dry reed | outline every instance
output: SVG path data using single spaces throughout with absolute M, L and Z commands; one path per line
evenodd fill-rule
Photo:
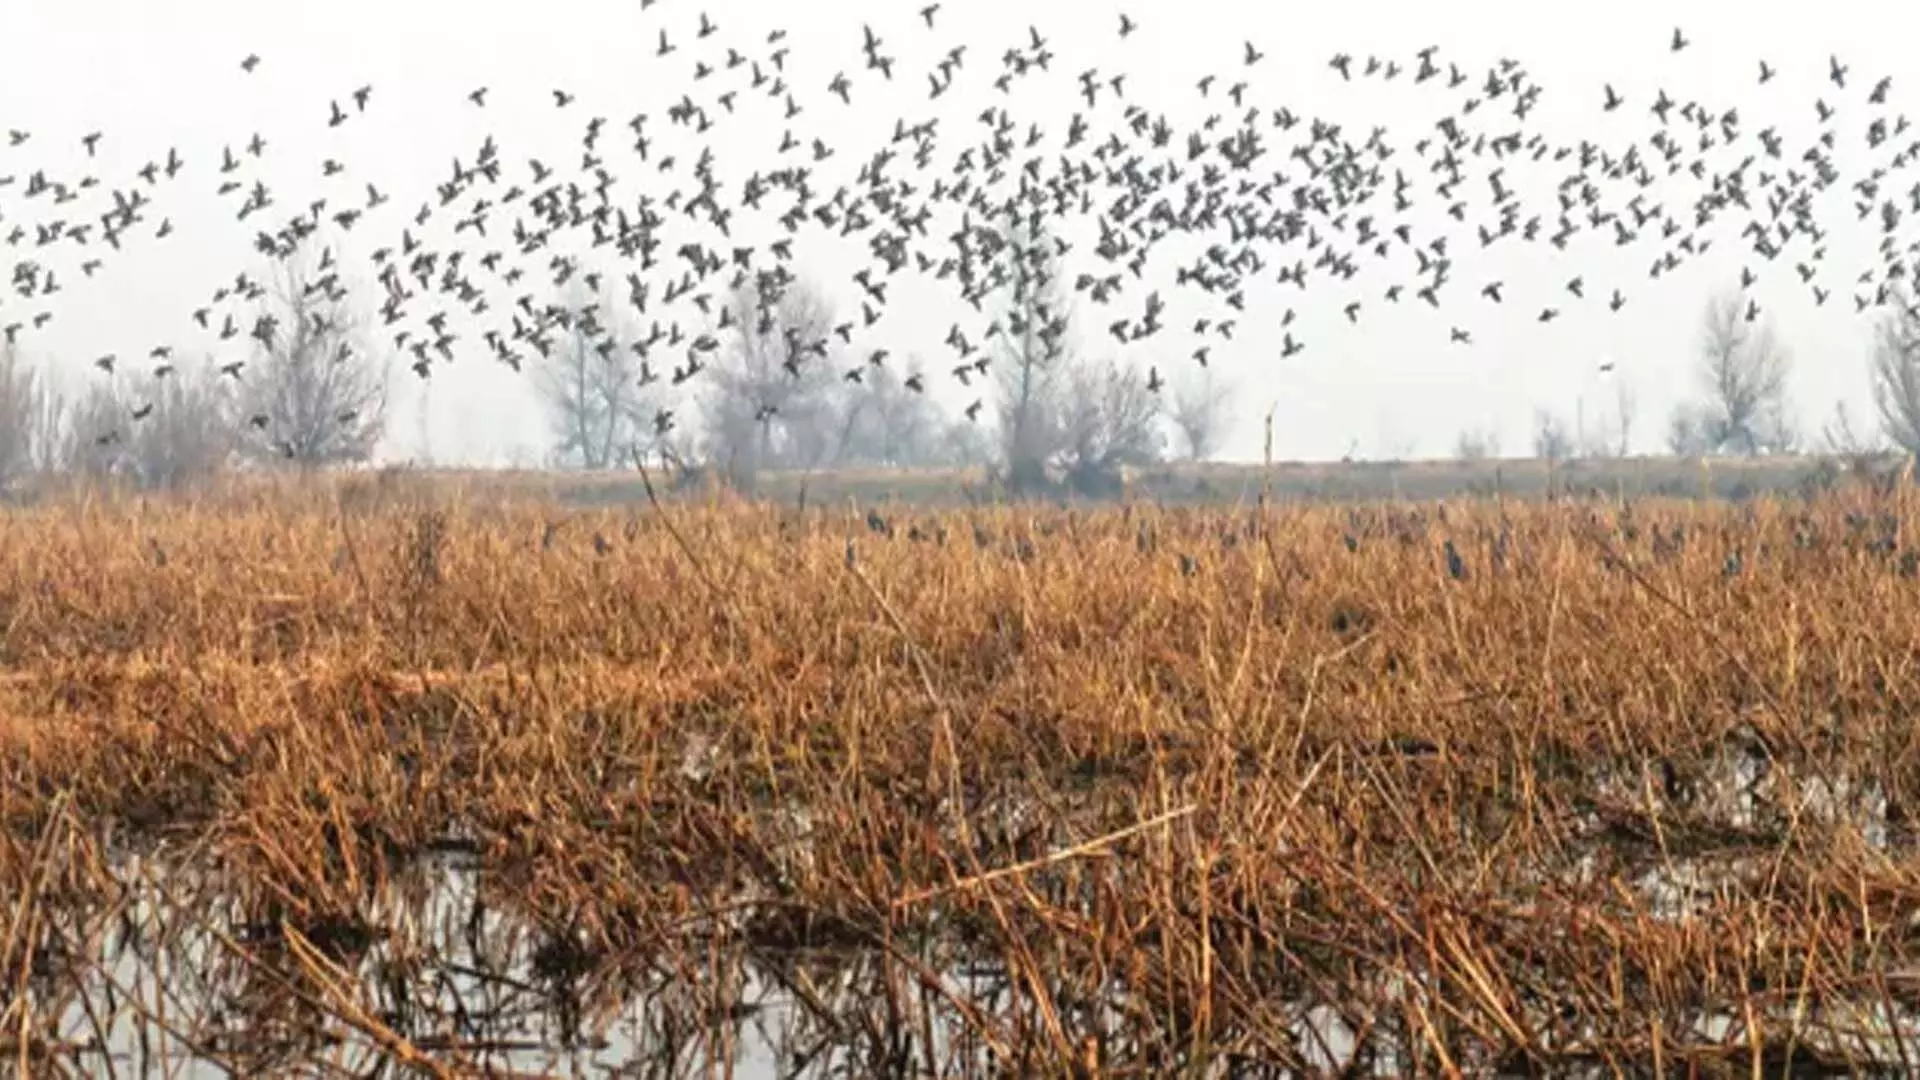
M 436 1005 L 452 970 L 493 1009 L 558 1009 L 568 1030 L 532 1042 L 587 1045 L 636 999 L 673 1001 L 637 1038 L 686 1071 L 689 1039 L 723 1056 L 756 1009 L 745 987 L 771 988 L 792 1020 L 790 1060 L 881 1073 L 1153 1074 L 1901 1069 L 1920 981 L 1913 808 L 1920 803 L 1920 741 L 1906 704 L 1920 695 L 1920 552 L 1899 496 L 1848 490 L 1804 504 L 1577 503 L 1194 510 L 813 511 L 732 505 L 591 511 L 416 498 L 370 507 L 284 493 L 243 506 L 65 502 L 0 519 L 0 1053 L 24 1071 L 98 1071 L 100 1047 L 131 1038 L 247 1073 L 365 1055 L 434 1075 L 465 1075 L 502 1050 Z M 442 918 L 417 868 L 449 851 L 480 866 L 475 893 Z M 178 986 L 142 995 L 108 956 L 131 941 Z M 195 1010 L 196 984 L 226 1004 Z

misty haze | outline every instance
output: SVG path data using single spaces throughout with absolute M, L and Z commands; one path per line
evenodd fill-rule
M 1909 1075 L 1920 1048 L 1920 741 L 1914 467 L 1920 441 L 1920 135 L 1912 12 L 1890 4 L 1258 4 L 572 0 L 536 5 L 0 0 L 0 1016 L 0 1058 L 20 1075 L 873 1076 Z
M 1 308 L 12 376 L 66 407 L 11 458 L 86 466 L 94 439 L 142 440 L 133 411 L 220 411 L 242 451 L 457 466 L 616 465 L 636 443 L 784 468 L 990 462 L 1026 438 L 1033 452 L 1070 458 L 1068 425 L 1094 426 L 1134 464 L 1200 455 L 1258 461 L 1270 411 L 1274 456 L 1284 460 L 1832 449 L 1837 420 L 1859 444 L 1895 442 L 1912 429 L 1904 386 L 1876 395 L 1875 342 L 1888 325 L 1910 336 L 1914 142 L 1880 18 L 1825 12 L 1816 32 L 1786 14 L 1701 7 L 1674 50 L 1675 10 L 1631 7 L 1548 16 L 1492 4 L 1448 16 L 1362 4 L 1302 27 L 1151 10 L 1107 10 L 1065 33 L 992 3 L 917 12 L 846 6 L 784 28 L 771 7 L 633 3 L 563 6 L 533 35 L 511 16 L 340 6 L 293 15 L 211 3 L 161 15 L 132 4 L 9 5 L 8 39 L 33 43 L 0 73 L 9 137 L 0 147 L 0 210 L 12 272 Z M 248 373 L 293 350 L 333 359 L 340 345 L 378 386 L 305 390 L 327 416 L 265 406 Z M 1754 403 L 1713 375 L 1712 307 L 1724 302 L 1741 308 L 1721 351 L 1733 366 L 1777 364 Z M 764 308 L 793 291 L 812 325 L 727 323 L 741 296 Z M 295 286 L 318 333 L 298 342 L 286 286 Z M 792 354 L 787 387 L 747 369 Z

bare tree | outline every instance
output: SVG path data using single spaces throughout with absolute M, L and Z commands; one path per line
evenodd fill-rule
M 1479 462 L 1499 455 L 1499 440 L 1496 432 L 1489 428 L 1461 430 L 1456 441 L 1455 458 L 1463 462 Z
M 72 411 L 70 402 L 65 392 L 43 380 L 39 383 L 38 418 L 34 425 L 35 437 L 32 441 L 34 471 L 44 475 L 57 472 L 63 468 Z
M 1062 450 L 1067 440 L 1060 413 L 1062 387 L 1073 358 L 1067 343 L 1070 317 L 1059 274 L 1055 246 L 1037 206 L 1021 213 L 1017 208 L 1009 212 L 996 271 L 1002 283 L 1001 333 L 996 339 L 994 360 L 999 389 L 998 419 L 1009 484 L 1016 493 L 1045 487 L 1047 462 Z
M 936 445 L 936 455 L 928 464 L 955 466 L 989 466 L 995 461 L 998 452 L 995 439 L 996 434 L 976 423 L 960 419 L 952 419 L 946 424 Z
M 1701 432 L 1710 450 L 1728 450 L 1749 455 L 1789 450 L 1794 443 L 1794 432 L 1788 419 L 1787 382 L 1792 360 L 1768 321 L 1755 325 L 1754 308 L 1744 308 L 1740 294 L 1731 291 L 1714 298 L 1708 305 L 1702 322 L 1700 376 L 1706 396 Z
M 1898 289 L 1891 299 L 1891 307 L 1876 324 L 1870 367 L 1870 377 L 1881 430 L 1887 438 L 1908 454 L 1920 454 L 1920 305 L 1915 305 L 1904 289 Z
M 748 487 L 761 468 L 813 468 L 826 462 L 837 447 L 839 418 L 833 398 L 839 376 L 833 365 L 831 310 L 819 293 L 801 283 L 777 282 L 766 276 L 735 291 L 728 300 L 731 336 L 710 368 L 702 404 L 708 458 L 727 469 L 736 485 Z
M 1863 434 L 1856 426 L 1844 401 L 1836 401 L 1834 412 L 1822 429 L 1820 442 L 1826 453 L 1847 458 L 1866 458 L 1875 456 L 1883 452 L 1884 446 L 1870 434 Z
M 1637 414 L 1637 401 L 1631 385 L 1623 378 L 1615 378 L 1615 415 L 1617 427 L 1617 441 L 1614 451 L 1617 457 L 1625 458 L 1631 453 L 1631 437 Z
M 1603 459 L 1613 456 L 1615 444 L 1613 432 L 1602 426 L 1598 425 L 1587 430 L 1583 438 L 1577 431 L 1574 437 L 1574 444 L 1570 457 L 1585 459 Z
M 1569 431 L 1563 418 L 1544 408 L 1536 410 L 1536 417 L 1533 448 L 1536 457 L 1551 462 L 1561 462 L 1571 457 L 1575 448 L 1573 435 Z
M 1063 446 L 1058 459 L 1072 488 L 1085 494 L 1115 494 L 1122 467 L 1144 465 L 1159 461 L 1165 444 L 1159 428 L 1160 404 L 1136 368 L 1116 364 L 1077 363 L 1067 371 L 1066 395 L 1059 415 Z
M 1771 402 L 1762 412 L 1755 429 L 1756 443 L 1761 453 L 1772 455 L 1796 454 L 1802 447 L 1801 431 L 1790 413 L 1786 400 L 1782 399 Z
M 126 445 L 130 415 L 126 398 L 112 382 L 92 382 L 72 403 L 65 426 L 63 447 L 59 455 L 60 470 L 91 481 L 103 481 L 127 472 L 130 455 Z M 226 428 L 226 417 L 221 417 L 220 426 Z
M 252 330 L 255 360 L 247 366 L 232 400 L 241 453 L 260 462 L 288 462 L 306 468 L 368 460 L 384 430 L 388 397 L 387 369 L 365 346 L 362 321 L 347 304 L 347 295 L 334 274 L 321 274 L 301 248 L 275 262 L 271 281 Z M 436 345 L 451 344 L 443 337 Z
M 175 370 L 169 367 L 127 378 L 114 377 L 93 383 L 77 402 L 66 434 L 65 467 L 77 475 L 97 480 L 116 478 L 143 490 L 180 489 L 209 479 L 229 465 L 237 441 L 228 420 L 229 398 L 211 361 Z
M 1665 440 L 1669 453 L 1679 457 L 1690 457 L 1712 453 L 1714 447 L 1714 436 L 1711 431 L 1712 419 L 1707 409 L 1702 405 L 1682 403 L 1670 414 Z
M 950 457 L 949 429 L 954 422 L 937 403 L 909 385 L 894 369 L 882 364 L 856 370 L 858 381 L 842 378 L 839 392 L 842 433 L 837 458 L 840 463 L 911 467 L 942 463 Z M 912 362 L 908 378 L 923 379 L 918 362 Z
M 222 422 L 226 415 L 227 389 L 209 359 L 162 376 L 149 373 L 134 379 L 132 397 L 139 402 L 133 408 L 146 414 L 138 420 L 130 418 L 129 442 L 136 479 L 142 487 L 174 489 L 202 481 L 225 469 L 237 444 L 232 429 Z
M 432 383 L 428 380 L 421 380 L 415 408 L 415 423 L 418 445 L 415 458 L 419 467 L 431 470 L 434 466 L 435 453 L 432 426 Z
M 0 343 L 0 494 L 10 493 L 27 474 L 38 471 L 47 464 L 48 449 L 59 436 L 60 396 L 47 385 L 43 373 L 25 363 L 11 342 Z
M 597 470 L 612 467 L 634 450 L 649 455 L 666 441 L 665 394 L 659 389 L 664 380 L 630 345 L 635 336 L 621 324 L 621 309 L 587 293 L 582 287 L 572 290 L 561 310 L 565 331 L 556 347 L 550 349 L 535 363 L 535 386 L 549 418 L 557 459 L 571 466 Z
M 1187 377 L 1178 381 L 1167 417 L 1181 437 L 1189 461 L 1205 461 L 1218 452 L 1233 421 L 1232 403 L 1233 387 L 1227 380 L 1216 381 L 1212 368 L 1203 368 L 1200 375 Z

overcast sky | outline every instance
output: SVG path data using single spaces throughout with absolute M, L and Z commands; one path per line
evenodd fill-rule
M 1234 383 L 1240 420 L 1225 457 L 1258 458 L 1261 414 L 1275 407 L 1276 454 L 1289 459 L 1448 454 L 1462 429 L 1492 430 L 1507 453 L 1527 452 L 1536 407 L 1611 425 L 1621 383 L 1635 400 L 1635 449 L 1656 451 L 1671 407 L 1692 393 L 1701 306 L 1750 264 L 1763 274 L 1753 292 L 1793 351 L 1796 416 L 1813 431 L 1843 399 L 1859 418 L 1871 413 L 1865 368 L 1871 325 L 1849 299 L 1859 273 L 1876 266 L 1877 223 L 1856 223 L 1850 184 L 1892 155 L 1866 146 L 1869 88 L 1908 60 L 1920 18 L 1900 5 L 1860 0 L 1772 5 L 1634 0 L 1583 6 L 1479 0 L 1443 4 L 1362 0 L 1315 6 L 1137 0 L 1124 6 L 1140 29 L 1123 42 L 1115 4 L 944 0 L 930 31 L 911 0 L 806 4 L 740 0 L 559 0 L 537 5 L 343 0 L 306 4 L 203 0 L 0 0 L 0 128 L 31 132 L 26 144 L 0 147 L 0 231 L 46 219 L 50 207 L 23 202 L 20 184 L 32 169 L 69 181 L 100 175 L 87 208 L 175 146 L 188 166 L 146 214 L 175 223 L 167 240 L 135 228 L 121 253 L 87 279 L 78 247 L 0 249 L 0 272 L 24 256 L 58 267 L 65 290 L 48 302 L 0 299 L 0 324 L 49 307 L 57 318 L 21 343 L 79 386 L 103 352 L 139 357 L 160 341 L 191 355 L 208 344 L 187 316 L 237 271 L 262 269 L 232 199 L 215 196 L 220 149 L 263 135 L 268 150 L 244 175 L 267 181 L 282 209 L 325 195 L 339 208 L 362 201 L 369 181 L 394 198 L 347 240 L 364 297 L 380 295 L 363 253 L 390 242 L 437 185 L 493 135 L 511 180 L 530 187 L 529 156 L 572 171 L 588 118 L 607 117 L 603 149 L 623 202 L 689 185 L 685 166 L 667 177 L 633 157 L 626 119 L 644 110 L 657 155 L 713 149 L 720 178 L 734 191 L 753 169 L 777 167 L 783 130 L 839 148 L 813 185 L 831 192 L 888 138 L 896 119 L 942 118 L 935 170 L 980 139 L 979 111 L 992 104 L 1060 136 L 1085 70 L 1126 75 L 1125 98 L 1187 130 L 1217 111 L 1232 125 L 1241 113 L 1220 99 L 1226 83 L 1247 80 L 1247 103 L 1342 123 L 1357 146 L 1376 124 L 1412 179 L 1417 240 L 1449 232 L 1456 264 L 1440 310 L 1381 298 L 1393 282 L 1415 283 L 1409 259 L 1371 260 L 1352 282 L 1310 275 L 1305 293 L 1273 282 L 1274 270 L 1312 252 L 1265 251 L 1232 342 L 1212 340 L 1213 371 Z M 1582 233 L 1564 254 L 1513 238 L 1481 252 L 1475 226 L 1494 220 L 1485 177 L 1496 162 L 1469 158 L 1465 223 L 1450 219 L 1414 149 L 1503 56 L 1517 60 L 1543 89 L 1537 111 L 1517 122 L 1505 97 L 1464 118 L 1468 131 L 1539 133 L 1557 145 L 1592 138 L 1617 151 L 1659 127 L 1647 110 L 1657 92 L 1740 114 L 1740 144 L 1711 151 L 1710 167 L 1731 168 L 1771 125 L 1796 159 L 1819 131 L 1816 97 L 1836 106 L 1834 163 L 1844 178 L 1818 200 L 1830 301 L 1820 308 L 1787 260 L 1764 265 L 1738 236 L 1746 216 L 1727 216 L 1700 232 L 1713 248 L 1674 273 L 1649 279 L 1656 241 L 1618 248 L 1607 234 Z M 398 363 L 386 458 L 498 464 L 539 462 L 549 439 L 531 384 L 473 347 L 422 383 Z M 1219 304 L 1174 286 L 1175 267 L 1194 250 L 1169 247 L 1112 313 L 1080 297 L 1075 308 L 1080 346 L 1183 378 L 1193 373 L 1191 322 Z M 949 285 L 901 283 L 884 320 L 857 344 L 924 356 L 940 398 L 958 408 L 975 395 L 948 378 L 947 327 L 975 318 Z M 786 122 L 779 103 L 747 90 L 745 68 L 692 83 L 694 61 L 723 62 L 730 46 L 770 67 L 767 33 L 789 29 L 786 80 L 804 113 Z M 859 239 L 836 242 L 812 230 L 795 241 L 796 262 L 848 312 L 858 310 L 850 273 L 867 263 Z M 1369 54 L 1412 68 L 1428 44 L 1473 80 L 1466 89 L 1359 77 Z M 1507 161 L 1506 182 L 1552 232 L 1560 164 Z M 1104 330 L 1156 287 L 1169 299 L 1171 332 L 1121 347 Z M 1002 52 L 1027 47 L 1030 22 L 1056 55 L 1050 72 L 996 91 Z M 691 92 L 716 119 L 704 138 L 667 123 L 666 108 Z M 952 91 L 929 101 L 927 71 L 956 44 L 968 49 Z M 1682 173 L 1647 190 L 1647 203 L 1688 206 L 1704 187 Z M 1920 113 L 1920 75 L 1895 80 L 1883 114 Z M 1084 222 L 1065 272 L 1108 274 Z M 891 84 L 864 65 L 863 23 L 898 61 Z M 374 88 L 367 112 L 331 129 L 328 109 L 364 83 Z M 1282 156 L 1296 136 L 1272 131 L 1261 173 L 1305 171 Z M 1281 316 L 1291 307 L 1304 352 L 1282 359 Z M 1887 178 L 1885 196 L 1910 209 L 1911 171 Z M 1096 142 L 1121 121 L 1105 97 L 1094 112 Z M 1351 83 L 1327 66 L 1336 51 L 1357 58 Z M 839 71 L 852 78 L 851 106 L 826 91 Z M 453 215 L 442 215 L 420 234 L 444 246 Z M 1851 68 L 1844 90 L 1827 81 L 1831 53 Z M 1615 113 L 1601 111 L 1605 83 L 1626 99 Z M 1478 295 L 1494 279 L 1507 284 L 1500 306 Z M 1563 290 L 1575 274 L 1588 283 L 1585 304 Z M 1222 82 L 1203 100 L 1194 83 L 1210 71 Z M 91 162 L 79 140 L 93 130 L 104 135 Z M 1633 193 L 1612 181 L 1606 201 L 1617 208 Z M 1898 229 L 1903 244 L 1920 234 L 1919 213 Z M 1682 53 L 1668 50 L 1676 24 L 1692 41 Z M 1247 40 L 1267 54 L 1252 68 L 1242 62 Z M 551 251 L 526 261 L 530 289 Z M 742 238 L 771 238 L 768 225 L 741 225 Z M 512 248 L 498 214 L 490 246 Z M 1472 346 L 1449 343 L 1453 326 L 1472 330 Z M 1617 315 L 1604 302 L 1615 286 L 1628 298 Z M 483 110 L 465 97 L 481 84 L 491 88 Z M 732 116 L 713 98 L 740 89 Z M 321 176 L 328 157 L 346 165 L 343 176 Z M 1341 311 L 1353 299 L 1364 305 L 1356 326 Z M 678 48 L 655 56 L 661 28 Z M 579 97 L 556 110 L 553 88 Z M 1780 74 L 1759 86 L 1763 58 Z M 703 11 L 718 29 L 696 38 Z

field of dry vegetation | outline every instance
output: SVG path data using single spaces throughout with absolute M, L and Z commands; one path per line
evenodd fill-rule
M 757 1046 L 779 1075 L 1223 1075 L 1903 1071 L 1920 1023 L 1920 732 L 1920 548 L 1910 496 L 1848 488 L 1808 501 L 1709 506 L 1677 502 L 944 511 L 679 504 L 574 512 L 532 502 L 243 491 L 189 506 L 74 499 L 0 516 L 0 1057 L 28 1075 L 289 1074 L 560 1075 L 619 1060 L 631 1076 L 716 1072 Z

